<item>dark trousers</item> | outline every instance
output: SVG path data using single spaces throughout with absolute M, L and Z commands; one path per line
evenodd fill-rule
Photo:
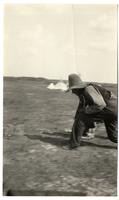
M 83 112 L 79 112 L 78 116 L 77 117 L 74 122 L 72 129 L 72 131 L 70 139 L 70 145 L 72 148 L 75 147 L 80 146 L 81 138 L 83 134 L 85 134 L 86 131 L 89 127 L 90 129 L 90 124 L 91 124 L 98 121 L 103 121 L 105 125 L 106 130 L 109 140 L 110 140 L 115 143 L 117 143 L 117 136 L 118 132 L 117 123 L 117 114 L 110 111 L 106 109 L 103 109 L 103 110 L 97 113 L 93 114 L 87 114 Z

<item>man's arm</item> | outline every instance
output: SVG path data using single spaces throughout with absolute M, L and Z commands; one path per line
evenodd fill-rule
M 79 100 L 79 105 L 78 105 L 76 113 L 74 118 L 77 119 L 77 118 L 79 114 L 83 109 L 85 105 L 85 99 L 83 95 L 80 95 Z

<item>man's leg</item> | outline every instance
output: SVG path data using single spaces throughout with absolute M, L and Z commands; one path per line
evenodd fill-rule
M 95 115 L 93 117 L 90 115 L 88 115 L 82 112 L 79 112 L 79 114 L 75 120 L 72 128 L 72 132 L 70 138 L 70 147 L 71 149 L 80 146 L 81 138 L 83 136 L 87 133 L 90 128 L 94 128 L 95 126 L 93 118 Z
M 84 138 L 88 138 L 89 139 L 89 138 L 92 138 L 92 136 L 94 137 L 95 128 L 96 128 L 95 122 L 92 121 L 90 121 L 86 125 L 87 128 L 86 128 L 85 132 L 83 133 L 83 136 Z M 91 136 L 91 135 L 93 135 Z M 90 135 L 90 136 L 89 135 Z
M 89 115 L 89 119 L 91 116 L 94 120 L 95 121 L 99 120 L 103 120 L 103 121 L 105 125 L 106 131 L 108 135 L 108 137 L 112 142 L 117 143 L 118 131 L 117 122 L 117 118 L 116 114 L 114 114 L 108 110 L 106 109 L 98 113 L 93 115 Z
M 117 143 L 117 122 L 116 118 L 111 115 L 111 114 L 104 111 L 102 112 L 97 113 L 93 114 L 90 114 L 80 113 L 78 117 L 75 121 L 73 126 L 70 140 L 70 144 L 71 148 L 74 148 L 80 146 L 80 143 L 82 135 L 84 134 L 87 129 L 88 125 L 91 121 L 96 122 L 97 120 L 101 120 L 101 122 L 104 121 L 107 133 L 109 138 L 112 142 Z
M 117 138 L 118 133 L 117 122 L 116 120 L 104 120 L 105 125 L 108 137 L 112 142 L 117 143 L 118 137 Z
M 73 125 L 72 130 L 71 136 L 70 139 L 70 148 L 72 149 L 77 147 L 80 146 L 80 143 L 82 135 L 84 134 L 87 129 L 87 128 L 84 122 L 79 118 L 77 119 L 76 119 Z

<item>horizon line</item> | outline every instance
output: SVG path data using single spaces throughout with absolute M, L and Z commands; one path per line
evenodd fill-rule
M 35 77 L 31 76 L 3 76 L 3 78 L 29 78 L 38 79 L 38 78 L 50 80 L 54 80 L 65 81 L 69 81 L 67 79 L 53 78 L 42 77 L 38 76 L 40 77 L 37 77 L 33 76 Z M 93 82 L 97 83 L 110 84 L 119 84 L 116 82 L 104 82 L 90 81 L 83 81 L 86 82 Z

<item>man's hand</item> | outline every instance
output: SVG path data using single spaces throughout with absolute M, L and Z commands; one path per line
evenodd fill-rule
M 91 106 L 87 105 L 84 110 L 86 111 L 83 111 L 87 114 L 91 114 L 100 112 L 102 109 L 96 105 L 89 105 Z

